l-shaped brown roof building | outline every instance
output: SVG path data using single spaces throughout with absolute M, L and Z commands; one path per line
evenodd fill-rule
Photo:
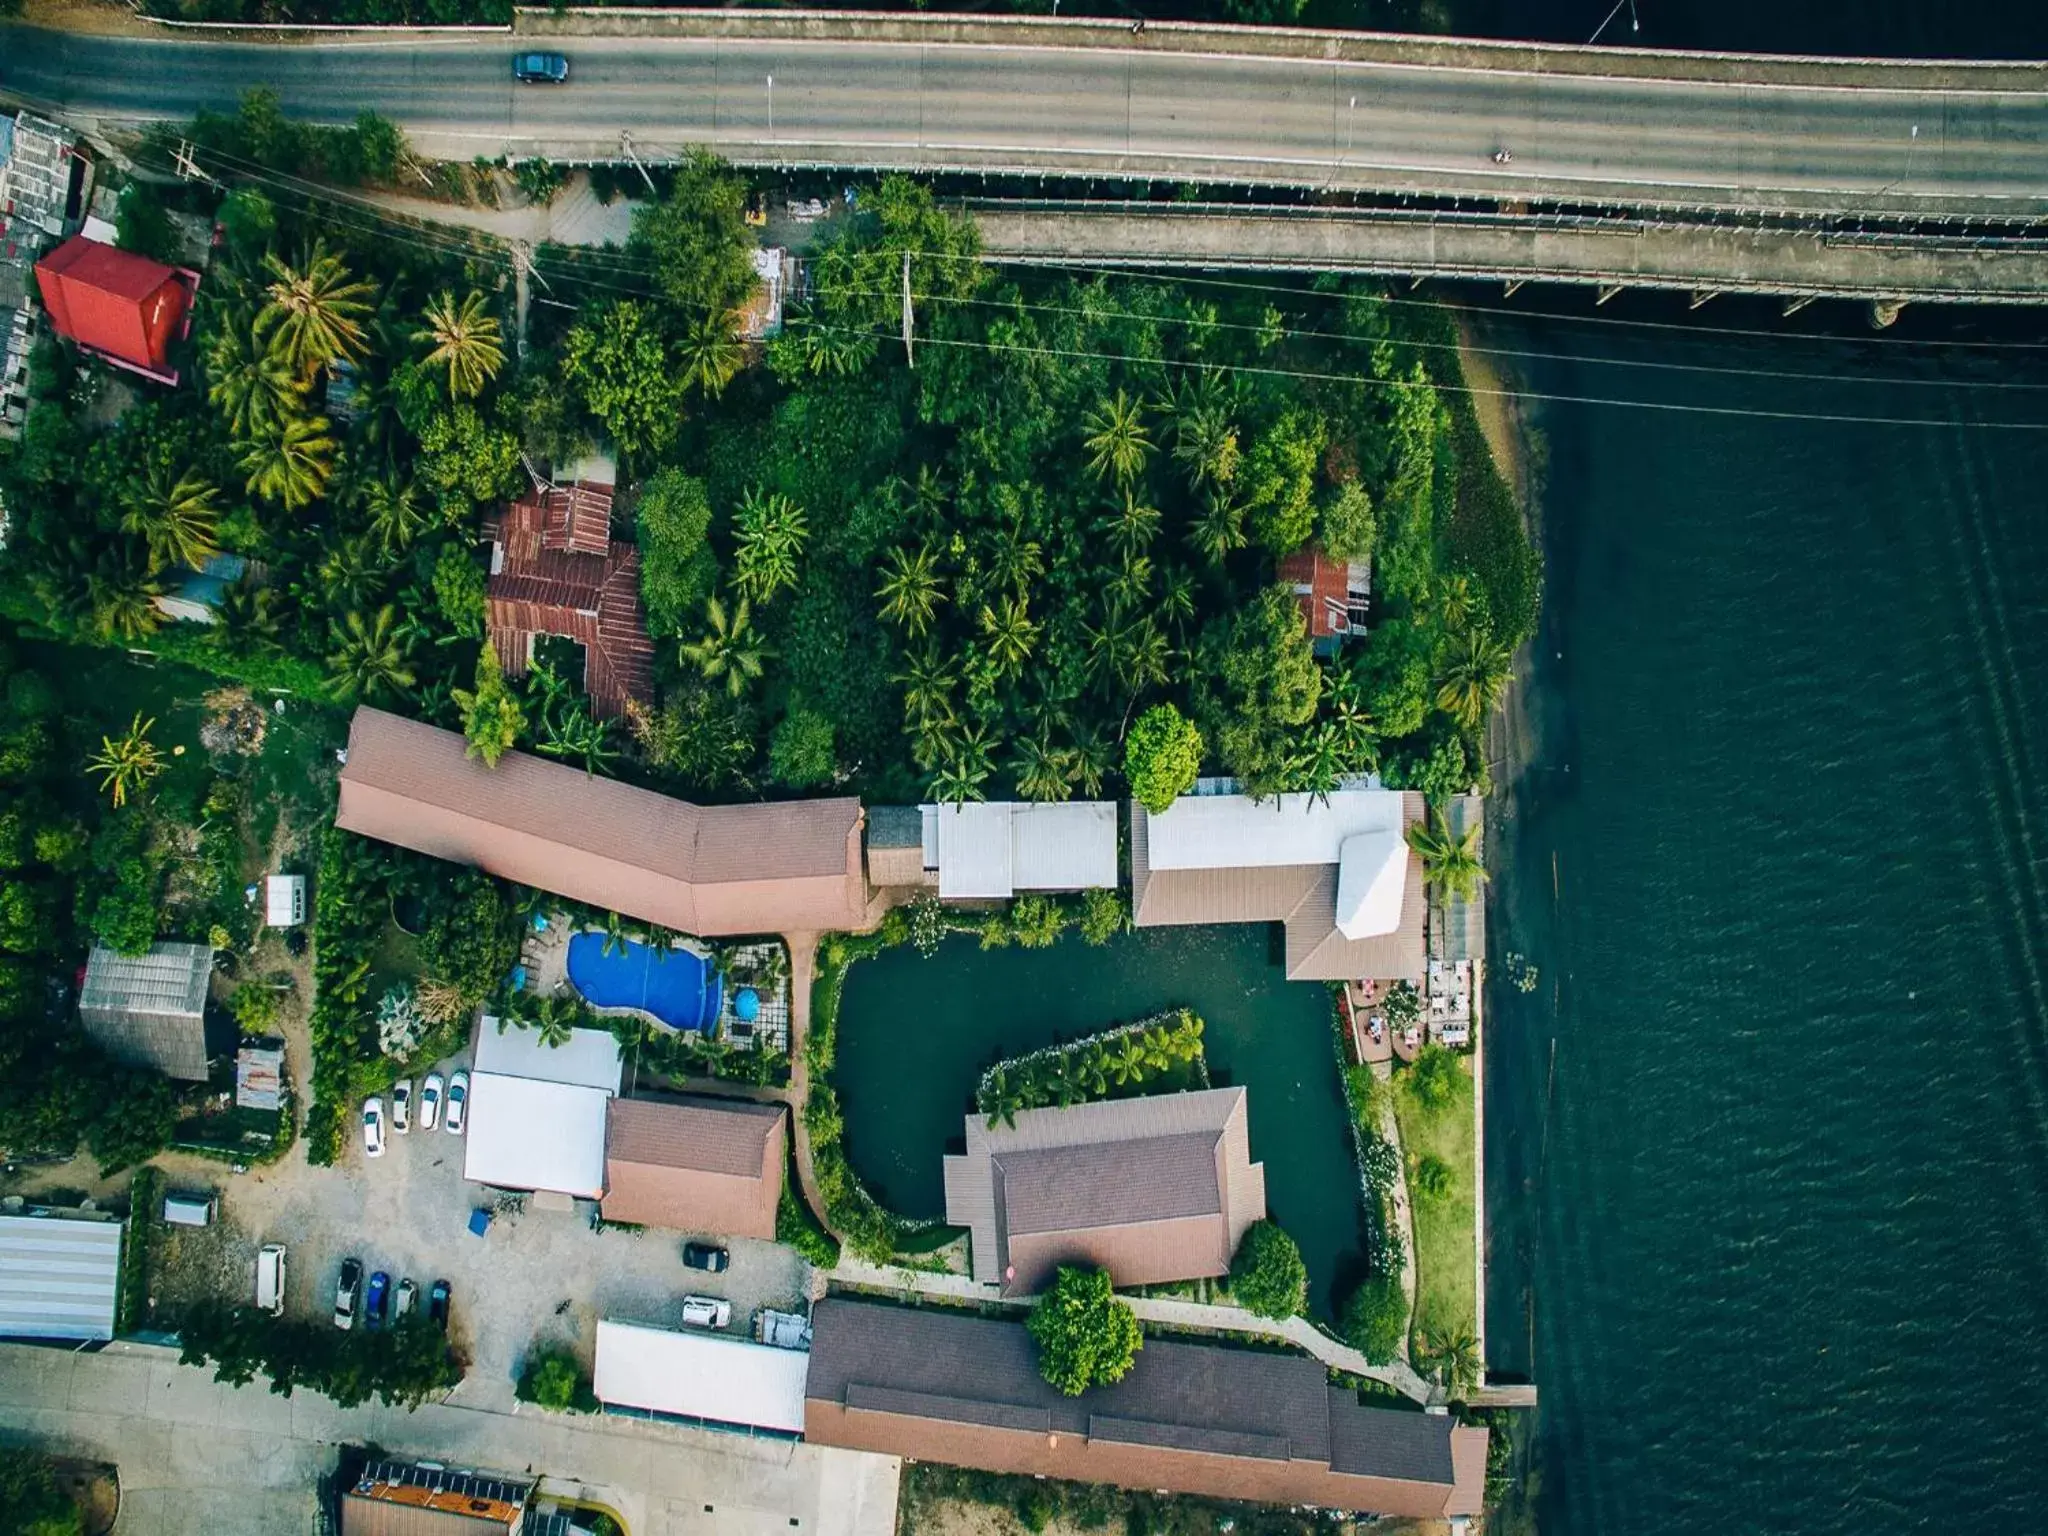
M 1329 1384 L 1324 1367 L 1312 1358 L 1161 1339 L 1148 1340 L 1124 1380 L 1070 1399 L 1042 1380 L 1025 1326 L 936 1307 L 908 1308 L 834 1298 L 816 1304 L 806 1393 L 805 1434 L 807 1441 L 1007 1473 L 1109 1483 L 1127 1487 L 1430 1519 L 1478 1513 L 1483 1499 L 1488 1432 L 1437 1414 L 1362 1407 L 1354 1391 Z
M 943 1158 L 947 1222 L 970 1228 L 974 1277 L 1011 1295 L 1034 1295 L 1050 1284 L 1058 1265 L 1078 1263 L 1107 1270 L 1120 1288 L 1224 1275 L 1246 1230 L 1266 1214 L 1263 1166 L 1249 1160 L 1246 1091 L 1236 1087 L 1020 1111 L 1012 1124 L 989 1126 L 979 1113 L 965 1117 L 965 1155 Z
M 862 866 L 860 801 L 851 797 L 704 808 L 520 752 L 506 753 L 493 768 L 471 758 L 461 735 L 365 706 L 353 717 L 336 826 L 688 934 L 711 936 L 861 929 L 866 923 L 866 884 Z

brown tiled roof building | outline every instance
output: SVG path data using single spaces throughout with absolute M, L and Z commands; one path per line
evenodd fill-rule
M 773 1239 L 784 1174 L 787 1111 L 784 1105 L 693 1096 L 660 1099 L 620 1098 L 610 1104 L 606 1157 L 606 1188 L 601 1207 L 607 1221 L 677 1230 Z
M 1224 1275 L 1246 1229 L 1266 1215 L 1263 1165 L 1250 1162 L 1245 1089 L 1225 1088 L 1018 1112 L 1014 1127 L 971 1113 L 965 1120 L 966 1154 L 943 1159 L 948 1223 L 970 1228 L 974 1277 L 1008 1295 L 1033 1295 L 1047 1287 L 1061 1263 L 1105 1268 L 1119 1287 Z
M 1043 1382 L 1025 1326 L 931 1306 L 916 1309 L 830 1298 L 815 1306 L 805 1417 L 807 1441 L 1009 1473 L 1108 1483 L 1128 1487 L 1431 1519 L 1480 1511 L 1488 1433 L 1437 1414 L 1361 1407 L 1354 1391 L 1329 1385 L 1324 1367 L 1312 1358 L 1161 1339 L 1148 1340 L 1123 1381 L 1066 1398 Z
M 621 715 L 628 700 L 651 701 L 653 645 L 646 630 L 639 585 L 639 553 L 632 543 L 611 537 L 612 486 L 579 481 L 570 486 L 537 491 L 503 507 L 484 529 L 493 546 L 487 588 L 487 632 L 508 677 L 526 673 L 539 635 L 562 636 L 580 643 L 586 655 L 585 684 L 594 714 L 607 718 Z
M 341 1536 L 507 1536 L 518 1530 L 532 1491 L 531 1482 L 487 1474 L 451 1470 L 435 1465 L 378 1460 L 365 1466 L 341 1498 Z
M 340 789 L 336 826 L 689 934 L 716 936 L 858 929 L 866 922 L 866 886 L 861 863 L 861 806 L 851 797 L 704 808 L 520 752 L 506 753 L 492 769 L 467 756 L 462 735 L 365 706 L 355 712 Z

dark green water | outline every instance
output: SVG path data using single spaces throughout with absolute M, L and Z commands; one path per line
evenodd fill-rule
M 991 1061 L 1177 1006 L 1191 1007 L 1206 1023 L 1205 1047 L 1214 1083 L 1248 1089 L 1252 1156 L 1265 1163 L 1269 1214 L 1297 1238 L 1310 1272 L 1314 1304 L 1327 1313 L 1336 1291 L 1358 1280 L 1358 1184 L 1331 1040 L 1328 994 L 1321 985 L 1289 984 L 1269 956 L 1266 926 L 1146 930 L 1097 949 L 1069 936 L 1049 951 L 981 951 L 973 938 L 951 937 L 930 960 L 905 945 L 857 965 L 847 976 L 834 1080 L 844 1104 L 850 1153 L 857 1171 L 884 1203 L 909 1216 L 943 1215 L 942 1150 L 958 1150 L 974 1084 Z
M 1752 370 L 1815 371 L 1843 382 L 1635 373 L 1583 362 L 1536 367 L 1542 388 L 1754 409 L 1928 416 L 1937 428 L 1726 418 L 1583 406 L 1548 406 L 1547 606 L 1536 679 L 1538 754 L 1497 846 L 1509 863 L 1495 887 L 1494 949 L 1523 951 L 1541 968 L 1535 994 L 1496 993 L 1488 1047 L 1489 1353 L 1541 1382 L 1541 1525 L 1554 1533 L 1836 1533 L 2048 1530 L 2048 1460 L 2037 1435 L 2048 1301 L 2048 434 L 1986 431 L 1985 418 L 2048 420 L 2048 395 L 1933 382 L 2048 384 L 2048 353 L 1692 336 L 1528 323 L 1498 333 L 1514 346 Z M 1719 324 L 1776 322 L 1730 307 Z

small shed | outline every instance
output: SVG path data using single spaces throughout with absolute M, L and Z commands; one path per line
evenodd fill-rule
M 45 1215 L 0 1216 L 0 1338 L 103 1341 L 114 1337 L 123 1226 L 110 1218 Z
M 109 1053 L 132 1064 L 153 1067 L 171 1077 L 204 1082 L 215 1046 L 208 1033 L 205 1007 L 214 951 L 207 945 L 160 942 L 141 955 L 125 955 L 104 947 L 95 947 L 90 954 L 80 1001 L 80 1019 L 87 1032 Z
M 284 1049 L 282 1040 L 267 1038 L 246 1043 L 238 1051 L 236 1061 L 236 1104 L 238 1108 L 275 1112 L 281 1109 L 281 1094 L 284 1066 Z
M 266 926 L 274 928 L 289 928 L 303 925 L 306 913 L 306 878 L 302 875 L 274 874 L 266 878 Z

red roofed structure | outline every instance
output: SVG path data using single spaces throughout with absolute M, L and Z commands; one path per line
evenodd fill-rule
M 1364 632 L 1369 603 L 1370 569 L 1366 561 L 1337 561 L 1316 545 L 1307 545 L 1283 557 L 1276 568 L 1279 580 L 1290 587 L 1308 624 L 1310 639 L 1318 654 L 1330 654 L 1351 634 Z
M 189 329 L 188 310 L 200 276 L 189 269 L 172 269 L 148 258 L 78 235 L 65 241 L 38 262 L 35 269 L 42 300 L 56 330 L 87 351 L 158 382 L 175 384 L 179 375 L 168 365 L 168 346 Z
M 651 701 L 653 644 L 646 631 L 639 586 L 640 556 L 633 543 L 611 538 L 612 486 L 582 481 L 534 492 L 506 506 L 484 529 L 493 544 L 487 588 L 487 630 L 507 676 L 523 676 L 530 666 L 535 640 L 544 634 L 578 641 L 586 653 L 585 684 L 594 714 L 605 719 L 622 714 L 628 700 Z

